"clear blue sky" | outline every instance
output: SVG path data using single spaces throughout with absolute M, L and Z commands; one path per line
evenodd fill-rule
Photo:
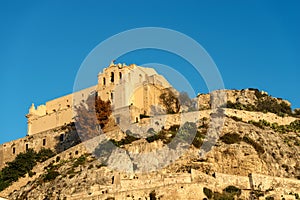
M 208 52 L 216 63 L 224 79 L 225 87 L 230 89 L 234 88 L 239 89 L 253 87 L 268 91 L 271 95 L 287 99 L 293 103 L 293 107 L 300 107 L 299 88 L 300 60 L 300 1 L 230 1 L 198 1 L 142 1 L 75 1 L 24 1 L 2 0 L 0 4 L 0 74 L 1 96 L 0 100 L 1 110 L 0 143 L 19 138 L 25 136 L 27 127 L 25 115 L 33 101 L 36 105 L 44 103 L 49 100 L 72 92 L 75 75 L 85 57 L 100 42 L 113 35 L 131 28 L 152 26 L 170 28 L 184 33 L 198 41 Z M 137 54 L 124 57 L 119 61 L 129 63 L 162 62 L 169 65 L 185 65 L 184 61 L 178 61 L 170 56 L 164 54 L 156 57 L 157 52 L 151 52 L 141 55 Z M 190 77 L 194 85 L 198 81 Z

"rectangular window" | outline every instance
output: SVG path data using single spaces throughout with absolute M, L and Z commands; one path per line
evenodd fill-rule
M 16 150 L 14 146 L 13 148 L 13 154 L 17 153 L 16 152 Z
M 60 141 L 63 142 L 64 140 L 64 134 L 61 134 L 60 137 Z
M 29 147 L 28 143 L 27 145 L 26 143 L 26 151 L 28 151 Z
M 111 83 L 114 83 L 114 72 L 111 72 Z
M 46 144 L 46 139 L 43 139 L 43 146 L 47 145 Z

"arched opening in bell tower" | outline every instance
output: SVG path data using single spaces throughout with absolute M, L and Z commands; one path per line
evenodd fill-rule
M 111 72 L 111 83 L 114 83 L 114 72 Z

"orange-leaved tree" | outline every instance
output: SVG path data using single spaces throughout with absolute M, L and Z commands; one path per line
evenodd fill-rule
M 80 104 L 79 106 L 75 107 L 76 115 L 75 119 L 76 121 L 76 128 L 78 133 L 83 140 L 90 139 L 102 133 L 101 129 L 105 127 L 109 120 L 110 116 L 112 112 L 111 104 L 109 100 L 105 101 L 103 101 L 100 97 L 95 94 L 92 95 L 90 95 L 86 101 L 81 103 Z

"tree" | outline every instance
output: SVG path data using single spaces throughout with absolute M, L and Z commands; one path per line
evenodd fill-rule
M 8 162 L 6 166 L 0 171 L 0 191 L 2 191 L 16 181 L 21 177 L 23 177 L 28 173 L 30 174 L 34 166 L 36 166 L 37 162 L 43 162 L 51 157 L 55 155 L 56 154 L 49 149 L 41 149 L 38 153 L 36 152 L 32 149 L 28 149 L 27 152 L 18 154 L 15 159 L 14 161 Z
M 96 97 L 95 103 L 95 107 L 97 118 L 98 123 L 99 123 L 101 128 L 104 128 L 107 123 L 108 123 L 110 115 L 112 114 L 111 102 L 109 100 L 105 101 L 101 100 L 101 98 L 100 97 Z
M 172 90 L 168 88 L 159 96 L 161 102 L 165 108 L 167 114 L 174 114 L 179 112 L 180 108 L 180 104 L 179 100 Z
M 109 118 L 112 112 L 110 100 L 104 101 L 98 96 L 96 95 L 90 95 L 86 101 L 85 103 L 81 103 L 78 107 L 75 107 L 76 114 L 77 114 L 75 118 L 77 131 L 80 135 L 82 140 L 85 140 L 90 139 L 100 134 L 101 133 L 101 129 L 105 127 L 109 120 Z
M 298 108 L 299 109 L 294 109 L 293 114 L 293 115 L 297 117 L 298 116 L 300 116 L 300 109 Z

